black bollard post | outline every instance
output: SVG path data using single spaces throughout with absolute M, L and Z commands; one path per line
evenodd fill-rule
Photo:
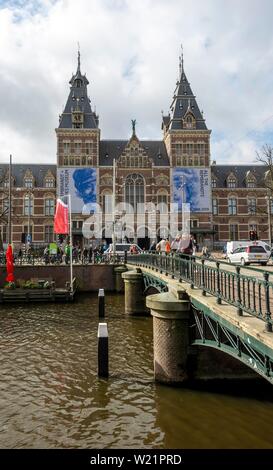
M 108 362 L 109 364 L 108 353 L 108 334 L 107 323 L 99 323 L 98 328 L 98 377 L 103 377 L 107 378 L 109 374 L 109 367 Z
M 104 289 L 99 289 L 98 298 L 99 314 L 99 318 L 104 318 L 105 314 L 105 298 Z

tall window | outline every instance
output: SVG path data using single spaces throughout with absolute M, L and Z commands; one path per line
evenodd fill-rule
M 33 196 L 29 194 L 26 194 L 24 198 L 24 215 L 27 216 L 33 215 Z
M 236 215 L 237 213 L 237 199 L 233 197 L 228 199 L 228 214 L 231 215 Z
M 212 211 L 213 215 L 218 215 L 218 199 L 214 198 L 212 200 Z
M 46 225 L 45 228 L 44 234 L 45 238 L 45 242 L 48 243 L 52 243 L 54 241 L 54 237 L 53 226 L 51 225 Z
M 159 191 L 157 194 L 157 207 L 161 214 L 162 213 L 167 213 L 168 211 L 168 197 L 166 193 L 162 191 Z
M 188 155 L 192 155 L 193 153 L 193 143 L 186 143 L 186 152 Z
M 111 192 L 103 194 L 103 210 L 104 214 L 110 214 L 112 213 L 113 201 L 113 197 Z
M 182 143 L 179 143 L 175 144 L 175 152 L 177 156 L 181 156 L 183 151 L 183 145 Z
M 248 201 L 248 213 L 251 214 L 255 214 L 256 212 L 256 198 L 249 198 Z
M 2 242 L 5 243 L 9 242 L 8 241 L 7 229 L 7 225 L 4 225 L 4 224 L 0 226 L 0 233 L 2 238 Z
M 90 155 L 91 153 L 92 155 L 93 146 L 93 142 L 89 141 L 86 141 L 85 145 L 86 147 L 86 154 Z
M 200 155 L 204 155 L 205 153 L 205 144 L 201 142 L 200 142 L 196 144 L 196 149 L 198 154 Z
M 64 154 L 67 155 L 70 153 L 70 142 L 64 142 L 63 145 Z
M 231 241 L 239 240 L 238 239 L 238 225 L 236 224 L 230 224 L 229 229 L 230 227 L 229 233 L 229 237 Z
M 49 198 L 45 199 L 45 215 L 48 216 L 52 216 L 54 215 L 55 203 L 54 198 Z
M 125 184 L 125 202 L 131 205 L 131 206 L 136 214 L 137 210 L 137 205 L 141 203 L 144 204 L 145 200 L 144 191 L 144 177 L 138 174 L 132 174 L 128 176 L 127 176 Z
M 81 152 L 81 142 L 75 142 L 74 144 L 75 150 L 75 154 L 79 155 Z

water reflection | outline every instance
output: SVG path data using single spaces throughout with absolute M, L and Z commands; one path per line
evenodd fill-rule
M 180 389 L 153 384 L 152 318 L 129 318 L 125 316 L 122 296 L 107 295 L 107 317 L 110 340 L 110 376 L 108 380 L 97 379 L 97 296 L 83 297 L 74 305 L 56 305 L 2 308 L 0 314 L 0 353 L 1 375 L 0 444 L 2 448 L 89 448 L 163 448 L 272 447 L 271 426 L 273 418 L 273 405 L 271 388 L 258 386 L 257 390 L 251 394 L 248 390 L 236 395 L 237 387 L 229 389 Z

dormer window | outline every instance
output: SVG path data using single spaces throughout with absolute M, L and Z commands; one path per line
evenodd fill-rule
M 54 188 L 55 186 L 55 181 L 54 177 L 49 177 L 45 179 L 45 187 L 48 188 Z
M 84 117 L 82 112 L 77 111 L 72 113 L 72 122 L 73 128 L 83 128 L 83 123 Z
M 29 188 L 33 188 L 33 178 L 31 177 L 25 177 L 24 182 L 24 187 Z
M 233 189 L 237 187 L 237 180 L 236 176 L 232 173 L 228 176 L 227 181 L 227 187 L 231 189 Z
M 255 180 L 248 180 L 246 184 L 247 186 L 247 188 L 254 188 L 256 187 L 256 183 Z
M 192 116 L 188 115 L 186 118 L 185 123 L 186 121 L 186 128 L 192 128 L 193 126 L 193 121 Z
M 249 188 L 255 188 L 256 186 L 256 179 L 254 175 L 249 171 L 248 171 L 246 175 L 246 187 Z
M 212 178 L 211 182 L 211 186 L 212 188 L 216 188 L 217 186 L 217 180 L 214 178 Z

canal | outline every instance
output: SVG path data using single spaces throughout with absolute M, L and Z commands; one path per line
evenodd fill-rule
M 0 314 L 0 448 L 232 448 L 260 448 L 273 447 L 272 423 L 273 419 L 273 387 L 266 383 L 246 387 L 238 384 L 191 389 L 173 388 L 155 384 L 153 378 L 152 318 L 127 318 L 124 313 L 124 297 L 107 294 L 106 311 L 110 340 L 110 376 L 108 380 L 97 379 L 97 295 L 81 296 L 75 304 L 1 307 Z

